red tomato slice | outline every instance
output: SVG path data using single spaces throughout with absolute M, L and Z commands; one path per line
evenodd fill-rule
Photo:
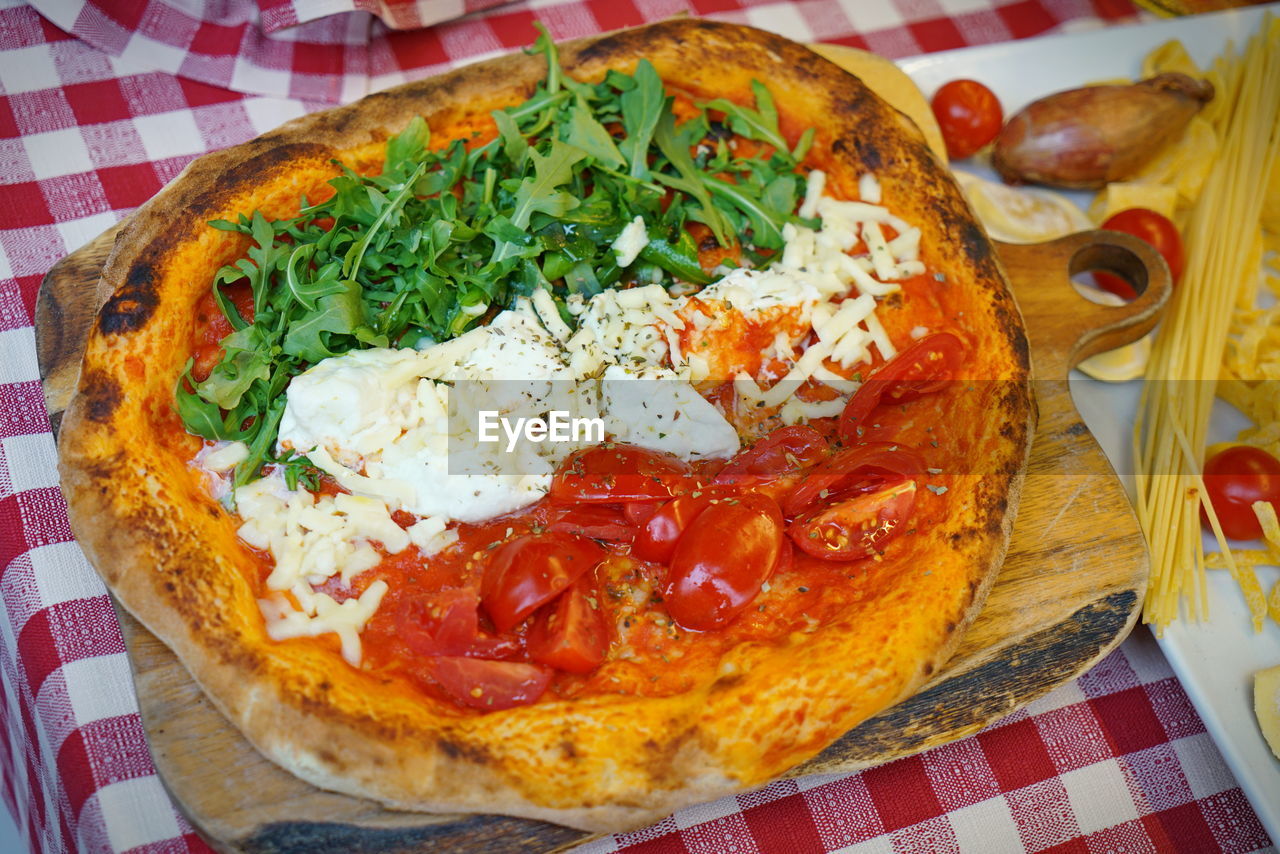
M 475 658 L 442 656 L 426 660 L 426 669 L 448 696 L 461 705 L 486 711 L 495 711 L 533 703 L 545 692 L 552 676 L 551 670 L 537 665 L 507 661 L 494 661 Z
M 963 360 L 965 346 L 959 337 L 947 332 L 928 334 L 914 342 L 881 367 L 858 388 L 850 398 L 839 418 L 839 435 L 844 442 L 857 442 L 859 427 L 868 415 L 884 400 L 894 403 L 901 403 L 942 389 L 948 381 L 954 379 Z
M 536 661 L 567 672 L 588 674 L 604 661 L 609 643 L 604 621 L 593 586 L 579 581 L 552 603 L 542 607 L 536 612 L 527 637 L 527 648 L 530 656 Z
M 628 502 L 623 505 L 623 512 L 629 523 L 637 527 L 641 526 L 661 506 L 661 502 L 653 501 L 646 502 Z
M 735 488 L 723 486 L 713 486 L 675 497 L 659 507 L 640 528 L 632 545 L 632 554 L 645 560 L 663 563 L 669 563 L 680 536 L 693 520 L 715 502 L 738 497 L 739 493 Z
M 571 503 L 614 503 L 661 500 L 696 487 L 697 483 L 688 464 L 674 455 L 623 443 L 612 443 L 574 452 L 559 467 L 552 480 L 550 495 L 554 500 Z
M 1280 461 L 1263 449 L 1245 445 L 1238 445 L 1226 449 L 1210 457 L 1205 464 L 1203 477 L 1207 493 L 1224 533 L 1233 539 L 1248 540 L 1262 538 L 1263 531 L 1251 504 L 1258 501 L 1270 502 L 1280 511 Z M 1208 517 L 1202 508 L 1201 516 L 1204 527 L 1209 528 Z
M 714 480 L 718 483 L 733 483 L 745 478 L 783 474 L 803 469 L 820 462 L 829 453 L 830 447 L 826 439 L 814 428 L 802 425 L 794 425 L 776 429 L 749 448 L 741 451 L 730 459 Z
M 748 606 L 777 567 L 783 550 L 783 519 L 776 502 L 767 496 L 749 492 L 738 499 L 712 504 L 692 521 L 677 544 L 662 592 L 667 609 L 675 621 L 687 630 L 708 631 L 723 627 Z
M 1108 218 L 1102 225 L 1102 229 L 1122 232 L 1143 239 L 1159 252 L 1169 267 L 1171 279 L 1175 284 L 1179 279 L 1185 266 L 1183 245 L 1176 225 L 1162 214 L 1145 208 L 1134 208 L 1121 211 Z M 1102 288 L 1122 298 L 1135 299 L 1137 294 L 1133 287 L 1125 280 L 1115 275 L 1100 271 L 1094 273 L 1095 282 Z
M 913 449 L 884 442 L 872 442 L 853 446 L 837 453 L 806 476 L 783 500 L 782 509 L 787 518 L 794 519 L 810 508 L 818 499 L 840 493 L 877 488 L 885 482 L 917 477 L 925 469 L 924 462 Z
M 787 533 L 798 548 L 812 556 L 832 560 L 854 560 L 872 556 L 882 551 L 883 545 L 901 532 L 915 504 L 916 482 L 908 480 L 896 483 L 878 491 L 852 496 L 802 516 L 788 527 Z
M 478 617 L 479 595 L 474 588 L 445 588 L 436 592 L 402 601 L 396 616 L 397 638 L 414 654 L 424 656 L 463 656 L 487 658 L 510 658 L 521 652 L 517 639 L 494 637 L 480 631 Z
M 494 552 L 485 569 L 481 590 L 482 603 L 499 632 L 508 632 L 535 610 L 561 593 L 580 577 L 595 567 L 607 555 L 603 548 L 589 539 L 558 532 L 524 535 L 504 544 Z
M 570 505 L 552 508 L 547 526 L 548 530 L 614 543 L 629 543 L 636 537 L 636 528 L 623 513 L 611 507 L 595 505 Z

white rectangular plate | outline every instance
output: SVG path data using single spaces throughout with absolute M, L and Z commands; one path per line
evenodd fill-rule
M 948 79 L 971 78 L 983 82 L 999 96 L 1007 117 L 1037 97 L 1101 79 L 1138 76 L 1143 55 L 1169 39 L 1180 39 L 1196 62 L 1204 67 L 1233 40 L 1239 48 L 1257 27 L 1264 12 L 1280 13 L 1280 3 L 1266 7 L 1012 42 L 925 55 L 897 62 L 929 96 Z M 1262 633 L 1252 632 L 1247 608 L 1235 583 L 1223 572 L 1212 572 L 1209 581 L 1211 617 L 1202 623 L 1180 622 L 1170 627 L 1158 642 L 1271 838 L 1280 843 L 1280 762 L 1270 752 L 1253 717 L 1252 676 L 1258 670 L 1280 664 L 1280 626 L 1268 620 Z M 1106 384 L 1075 374 L 1072 378 L 1072 395 L 1082 416 L 1119 471 L 1132 471 L 1130 437 L 1141 383 Z M 1221 403 L 1213 427 L 1214 440 L 1230 439 L 1243 423 L 1231 408 Z M 1259 568 L 1265 591 L 1280 575 L 1276 569 Z M 993 177 L 991 172 L 962 161 L 961 168 Z M 1079 204 L 1088 201 L 1085 194 L 1071 194 Z

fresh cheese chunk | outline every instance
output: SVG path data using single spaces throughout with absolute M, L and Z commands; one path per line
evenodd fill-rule
M 642 217 L 636 216 L 622 231 L 614 241 L 611 246 L 614 252 L 617 263 L 620 268 L 624 268 L 632 264 L 648 244 L 649 240 L 645 223 Z
M 362 647 L 359 635 L 375 612 L 388 588 L 385 581 L 375 580 L 361 595 L 338 602 L 326 593 L 314 593 L 308 600 L 309 610 L 296 610 L 286 597 L 277 594 L 257 601 L 264 617 L 267 634 L 272 640 L 279 641 L 300 637 L 312 637 L 330 633 L 338 634 L 341 645 L 341 653 L 346 661 L 354 666 L 359 666 L 362 658 Z
M 402 431 L 408 422 L 413 398 L 412 381 L 421 373 L 420 354 L 412 349 L 399 350 L 380 348 L 353 351 L 336 358 L 325 359 L 292 379 L 287 390 L 286 407 L 280 424 L 278 443 L 305 452 L 319 446 L 327 447 L 339 461 L 348 462 L 382 448 Z
M 376 581 L 358 598 L 339 603 L 326 593 L 316 593 L 314 588 L 336 576 L 344 583 L 379 563 L 382 555 L 370 544 L 377 541 L 387 553 L 398 554 L 410 545 L 410 535 L 393 521 L 384 503 L 352 495 L 316 496 L 304 490 L 288 490 L 278 474 L 256 480 L 236 490 L 237 509 L 244 521 L 237 533 L 251 546 L 271 553 L 276 564 L 264 584 L 278 594 L 259 601 L 267 620 L 268 634 L 276 640 L 336 632 L 342 640 L 344 658 L 356 666 L 360 660 L 359 632 L 375 610 L 387 585 Z M 294 608 L 285 594 L 290 593 L 300 608 Z
M 687 460 L 730 457 L 739 450 L 740 441 L 736 430 L 713 405 L 672 371 L 652 368 L 638 370 L 611 365 L 605 372 L 602 385 L 602 397 L 607 414 L 606 428 L 619 441 L 634 443 L 650 449 L 669 452 Z
M 817 302 L 822 299 L 822 293 L 802 272 L 783 267 L 757 270 L 742 268 L 735 269 L 723 278 L 700 291 L 697 296 L 701 302 L 721 301 L 745 314 L 751 314 L 776 306 L 799 306 Z

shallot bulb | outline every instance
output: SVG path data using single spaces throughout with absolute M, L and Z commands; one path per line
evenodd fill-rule
M 1178 73 L 1163 73 L 1135 84 L 1094 86 L 1056 93 L 1037 100 L 1011 118 L 996 138 L 992 155 L 993 166 L 1007 183 L 1037 183 L 1073 189 L 1097 189 L 1112 181 L 1124 180 L 1139 171 L 1166 143 L 1175 138 L 1214 95 L 1213 84 Z

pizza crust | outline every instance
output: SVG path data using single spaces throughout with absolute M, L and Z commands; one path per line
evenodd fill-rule
M 908 696 L 944 664 L 978 610 L 1001 565 L 1018 500 L 1034 419 L 1023 325 L 990 243 L 914 125 L 849 75 L 800 45 L 763 31 L 694 19 L 679 19 L 565 45 L 561 60 L 574 77 L 596 79 L 610 66 L 629 71 L 646 56 L 669 84 L 697 97 L 749 98 L 752 78 L 768 82 L 784 120 L 818 128 L 812 161 L 850 196 L 862 171 L 874 171 L 899 215 L 922 227 L 932 266 L 948 276 L 949 310 L 962 311 L 980 376 L 996 381 L 981 395 L 959 396 L 945 418 L 972 427 L 971 450 L 990 460 L 989 470 L 958 478 L 947 497 L 947 518 L 873 570 L 880 595 L 809 634 L 778 643 L 740 645 L 691 691 L 668 697 L 607 696 L 569 702 L 548 702 L 482 715 L 465 714 L 349 666 L 323 644 L 269 641 L 247 577 L 254 565 L 235 536 L 236 520 L 211 499 L 187 463 L 197 446 L 172 412 L 172 390 L 186 360 L 196 304 L 216 267 L 240 254 L 242 243 L 204 223 L 256 208 L 287 215 L 303 189 L 333 174 L 330 158 L 376 163 L 386 139 L 422 113 L 433 127 L 475 125 L 493 109 L 527 98 L 545 70 L 541 58 L 513 55 L 370 96 L 355 104 L 301 118 L 249 143 L 203 157 L 137 213 L 107 261 L 102 280 L 113 292 L 91 332 L 78 390 L 64 420 L 60 439 L 61 469 L 73 530 L 87 555 L 123 606 L 170 646 L 217 706 L 264 755 L 319 787 L 414 810 L 506 813 L 602 832 L 639 827 L 677 808 L 761 784 L 814 755 L 863 720 Z M 928 563 L 931 582 L 907 584 L 901 573 Z

